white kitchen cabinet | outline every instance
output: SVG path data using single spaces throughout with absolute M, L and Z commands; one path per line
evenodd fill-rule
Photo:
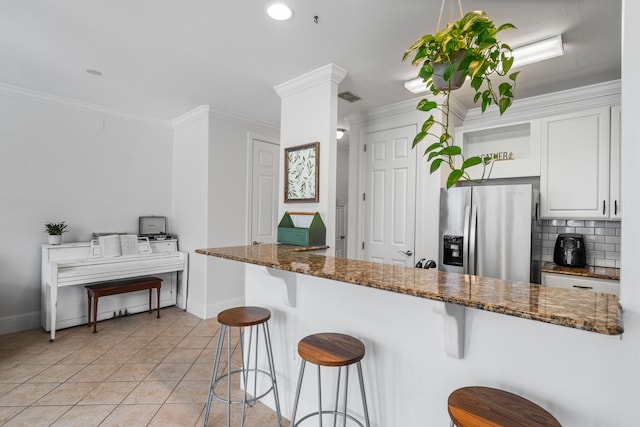
M 611 130 L 610 153 L 610 212 L 609 219 L 620 220 L 622 217 L 621 188 L 621 106 L 613 106 L 611 109 Z
M 610 162 L 609 152 L 610 144 L 610 107 L 600 107 L 542 119 L 541 124 L 541 218 L 580 218 L 603 219 L 609 218 Z
M 594 292 L 607 293 L 616 295 L 620 295 L 620 281 L 579 276 L 541 272 L 541 281 L 543 285 L 561 288 L 571 289 L 576 288 L 588 289 Z

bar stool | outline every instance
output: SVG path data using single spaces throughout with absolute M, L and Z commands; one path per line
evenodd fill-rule
M 298 352 L 302 359 L 292 415 L 291 422 L 291 427 L 295 427 L 308 418 L 318 416 L 321 427 L 323 414 L 334 414 L 334 427 L 338 416 L 344 417 L 342 425 L 346 426 L 347 417 L 362 427 L 370 427 L 361 365 L 361 361 L 365 353 L 365 346 L 361 341 L 351 336 L 337 333 L 318 333 L 306 337 L 298 343 Z M 305 367 L 307 361 L 318 366 L 318 411 L 306 415 L 296 422 L 296 415 Z M 347 399 L 349 366 L 355 363 L 357 367 L 365 420 L 365 425 L 347 412 Z M 339 367 L 336 391 L 335 410 L 322 410 L 321 383 L 321 366 Z M 338 411 L 338 405 L 342 367 L 345 367 L 345 379 L 343 405 L 343 411 Z
M 233 308 L 220 312 L 217 318 L 220 326 L 207 403 L 205 411 L 204 427 L 207 425 L 212 400 L 214 396 L 221 402 L 227 403 L 227 426 L 230 426 L 231 418 L 231 404 L 242 404 L 242 417 L 241 426 L 244 426 L 247 405 L 250 406 L 273 390 L 279 427 L 282 427 L 282 419 L 280 409 L 274 364 L 268 322 L 272 314 L 266 308 L 246 306 Z M 231 327 L 238 327 L 241 353 L 241 369 L 231 371 Z M 269 373 L 258 368 L 258 347 L 260 331 L 259 326 L 262 326 L 263 335 L 269 367 Z M 231 400 L 231 376 L 235 374 L 240 374 L 244 388 L 242 400 Z M 270 378 L 271 385 L 267 390 L 257 396 L 257 379 L 259 373 Z M 227 335 L 227 370 L 218 376 L 225 338 Z M 225 377 L 227 381 L 227 397 L 218 396 L 215 391 L 215 385 Z M 244 354 L 244 331 L 245 327 L 249 327 L 249 333 L 246 364 Z M 247 397 L 249 373 L 253 373 L 253 394 L 251 398 Z M 255 329 L 255 352 L 253 369 L 251 365 L 252 345 L 254 331 Z
M 451 426 L 464 427 L 494 427 L 498 426 L 505 427 L 561 427 L 560 423 L 549 412 L 532 402 L 522 397 L 509 392 L 493 388 L 477 386 L 459 388 L 451 393 L 448 399 L 448 410 L 451 420 Z

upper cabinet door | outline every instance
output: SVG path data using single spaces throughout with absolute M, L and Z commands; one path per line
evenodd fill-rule
M 609 157 L 610 107 L 602 107 L 544 119 L 541 122 L 541 216 L 549 218 L 585 218 L 600 219 L 609 217 Z
M 610 154 L 610 219 L 620 220 L 622 216 L 621 189 L 621 106 L 613 106 L 611 109 L 611 131 Z

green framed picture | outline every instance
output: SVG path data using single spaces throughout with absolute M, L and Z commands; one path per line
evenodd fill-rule
M 312 142 L 314 143 L 291 147 L 285 149 L 285 176 L 284 203 L 319 202 L 319 142 Z

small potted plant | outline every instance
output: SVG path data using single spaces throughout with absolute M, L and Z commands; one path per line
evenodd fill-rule
M 61 244 L 62 240 L 62 234 L 67 231 L 68 225 L 64 221 L 57 223 L 49 222 L 45 224 L 45 229 L 49 236 L 49 244 L 56 245 Z
M 483 179 L 488 178 L 487 167 L 492 164 L 489 157 L 483 159 L 478 156 L 465 158 L 460 147 L 455 145 L 449 130 L 449 102 L 451 91 L 459 88 L 467 77 L 471 80 L 470 84 L 474 90 L 474 102 L 481 100 L 481 112 L 492 104 L 497 105 L 502 115 L 512 103 L 516 78 L 519 72 L 509 73 L 513 63 L 512 49 L 506 44 L 498 41 L 496 37 L 503 30 L 515 28 L 514 24 L 506 23 L 498 27 L 481 11 L 472 11 L 461 17 L 459 21 L 449 24 L 443 29 L 435 33 L 422 36 L 404 53 L 403 60 L 415 53 L 412 64 L 420 66 L 418 75 L 425 83 L 432 94 L 436 96 L 442 93 L 444 100 L 440 103 L 428 98 L 421 100 L 416 108 L 424 112 L 441 111 L 437 118 L 432 112 L 413 141 L 414 147 L 429 134 L 437 139 L 424 150 L 430 164 L 430 173 L 437 171 L 443 162 L 451 168 L 446 187 L 450 188 L 462 179 L 471 179 L 465 169 L 478 165 L 484 166 Z M 497 87 L 493 79 L 505 77 Z M 433 132 L 433 125 L 440 126 L 440 132 Z

